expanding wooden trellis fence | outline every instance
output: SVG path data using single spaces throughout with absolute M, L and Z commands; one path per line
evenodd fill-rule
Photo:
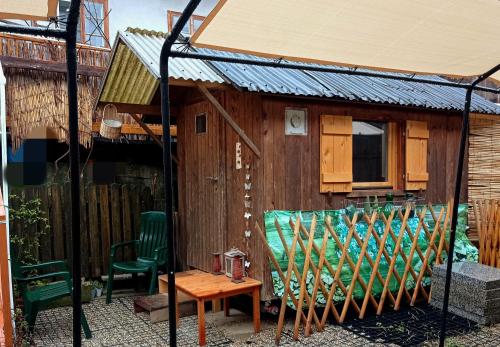
M 257 223 L 256 228 L 263 243 L 268 257 L 284 286 L 284 290 L 276 335 L 276 343 L 279 344 L 283 329 L 287 300 L 291 299 L 296 311 L 293 336 L 297 341 L 301 322 L 306 336 L 312 334 L 312 325 L 316 326 L 317 331 L 323 330 L 330 312 L 338 323 L 344 322 L 350 307 L 363 319 L 369 304 L 380 316 L 388 300 L 395 310 L 399 309 L 404 299 L 412 305 L 421 297 L 429 303 L 431 294 L 429 289 L 424 286 L 424 276 L 433 274 L 431 265 L 443 263 L 443 251 L 448 251 L 448 245 L 444 237 L 451 217 L 451 202 L 435 210 L 432 205 L 412 210 L 393 209 L 388 218 L 382 213 L 373 212 L 372 216 L 357 212 L 350 220 L 345 214 L 343 218 L 348 230 L 346 235 L 333 226 L 331 217 L 327 216 L 324 221 L 318 221 L 314 215 L 308 231 L 299 217 L 289 222 L 293 232 L 292 244 L 287 243 L 282 227 L 275 218 L 275 225 L 288 261 L 286 273 L 281 268 L 261 228 Z M 336 264 L 332 264 L 326 257 L 329 239 L 333 239 L 335 245 L 341 252 Z M 292 273 L 300 283 L 300 290 L 298 296 L 291 290 Z M 345 297 L 345 301 L 337 307 L 333 296 L 339 288 Z M 365 294 L 359 302 L 355 300 L 353 293 L 358 283 Z M 299 248 L 306 257 L 301 272 L 296 260 Z M 326 304 L 320 312 L 316 299 L 320 291 L 326 299 Z M 419 222 L 413 232 L 409 224 L 409 216 L 414 213 Z M 308 292 L 306 278 L 310 272 L 314 278 L 312 293 Z M 369 243 L 373 244 L 374 239 L 377 247 L 376 256 L 371 256 L 367 250 Z M 368 280 L 361 275 L 361 268 L 367 264 L 371 267 Z M 324 267 L 333 279 L 330 285 L 321 277 Z M 317 230 L 324 230 L 320 246 L 314 241 Z M 366 223 L 367 229 L 366 233 L 360 233 L 355 226 L 361 222 Z M 346 262 L 352 276 L 340 278 Z M 390 282 L 397 281 L 397 290 L 391 291 Z M 401 222 L 396 231 L 393 222 L 397 217 Z M 374 287 L 376 282 L 383 289 L 375 294 Z M 402 259 L 404 266 L 397 267 L 396 263 Z M 380 233 L 380 220 L 383 224 L 383 234 Z M 324 228 L 318 227 L 318 223 L 324 223 Z M 352 251 L 356 247 L 357 255 Z M 403 248 L 403 241 L 408 243 Z M 376 222 L 379 227 L 377 233 Z
M 490 199 L 486 199 L 484 200 L 474 200 L 473 205 L 477 229 L 479 236 L 479 261 L 480 263 L 494 267 L 500 268 L 500 200 Z

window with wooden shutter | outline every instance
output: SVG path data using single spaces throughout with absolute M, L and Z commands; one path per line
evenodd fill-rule
M 352 117 L 348 116 L 341 116 L 321 115 L 320 140 L 320 192 L 352 192 Z
M 406 164 L 405 183 L 405 190 L 425 190 L 427 187 L 427 182 L 429 178 L 427 162 L 427 152 L 429 135 L 429 131 L 427 126 L 427 122 L 423 121 L 418 121 L 408 120 L 406 123 L 406 151 L 405 160 Z

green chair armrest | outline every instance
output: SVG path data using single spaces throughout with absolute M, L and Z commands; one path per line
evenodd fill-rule
M 21 271 L 26 272 L 24 271 L 29 271 L 53 267 L 57 268 L 58 270 L 62 270 L 67 271 L 67 265 L 65 261 L 61 260 L 59 261 L 54 261 L 43 263 L 31 265 L 24 265 L 20 266 Z
M 156 261 L 160 260 L 159 259 L 160 250 L 161 251 L 167 250 L 167 246 L 160 246 L 162 247 L 157 247 L 154 251 L 154 260 Z
M 136 245 L 139 241 L 140 240 L 131 240 L 133 241 L 128 241 L 120 243 L 115 244 L 111 246 L 110 256 L 113 257 L 115 256 L 117 249 L 132 245 Z
M 70 276 L 69 272 L 65 271 L 59 271 L 61 272 L 56 272 L 39 275 L 28 277 L 14 277 L 15 280 L 23 282 L 29 282 L 43 279 L 48 278 L 59 277 L 63 277 L 66 281 L 70 281 Z

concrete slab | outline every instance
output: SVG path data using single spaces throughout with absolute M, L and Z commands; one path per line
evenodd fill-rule
M 223 311 L 219 312 L 206 312 L 206 322 L 211 325 L 222 331 L 225 336 L 234 341 L 245 341 L 251 337 L 254 333 L 252 316 L 235 309 L 231 308 L 229 317 L 225 316 Z M 261 330 L 265 330 L 273 327 L 273 325 L 261 319 Z
M 480 264 L 469 262 L 453 263 L 450 293 L 450 301 L 449 310 L 458 315 L 477 322 L 481 324 L 492 324 L 500 321 L 500 269 L 494 268 Z M 434 266 L 432 278 L 432 289 L 431 305 L 441 308 L 444 295 L 446 264 Z

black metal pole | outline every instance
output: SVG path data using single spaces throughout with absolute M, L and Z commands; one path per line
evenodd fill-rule
M 450 289 L 453 258 L 457 221 L 462 180 L 463 164 L 469 124 L 469 116 L 472 93 L 473 89 L 469 88 L 466 93 L 465 104 L 462 117 L 462 126 L 459 151 L 457 166 L 454 197 L 453 204 L 453 212 L 450 232 L 449 247 L 447 262 L 447 268 L 443 302 L 441 321 L 440 342 L 440 346 L 443 347 L 445 341 L 447 318 L 448 313 L 449 295 Z
M 72 260 L 73 294 L 72 298 L 73 302 L 73 346 L 81 347 L 81 315 L 82 311 L 81 300 L 81 264 L 80 229 L 80 166 L 79 144 L 78 103 L 77 80 L 77 53 L 76 49 L 77 31 L 81 0 L 72 0 L 67 22 L 66 50 L 67 68 L 67 77 L 69 120 L 70 174 L 71 184 L 71 224 L 72 246 Z
M 182 14 L 163 44 L 160 56 L 160 75 L 161 101 L 163 152 L 165 198 L 166 230 L 167 236 L 167 264 L 169 315 L 169 336 L 170 346 L 177 346 L 176 321 L 175 258 L 175 252 L 173 222 L 173 191 L 170 123 L 169 81 L 168 63 L 172 46 L 179 36 L 183 28 L 201 1 L 202 0 L 190 0 Z
M 465 153 L 468 135 L 470 109 L 473 90 L 477 87 L 477 84 L 486 79 L 500 69 L 500 64 L 499 64 L 472 82 L 470 86 L 466 91 L 465 102 L 462 118 L 462 125 L 456 175 L 454 196 L 452 217 L 450 233 L 446 275 L 443 302 L 441 321 L 441 326 L 439 342 L 440 347 L 444 347 L 446 335 L 446 330 L 451 282 L 452 269 L 456 230 L 458 218 L 458 210 L 459 206 Z
M 29 27 L 18 25 L 1 24 L 0 28 L 0 32 L 4 32 L 8 33 L 17 34 L 31 35 L 47 37 L 61 39 L 66 39 L 66 31 L 64 30 L 47 28 L 37 27 Z
M 422 77 L 416 77 L 415 75 L 400 73 L 388 73 L 372 71 L 367 69 L 361 69 L 347 68 L 332 66 L 325 66 L 310 64 L 296 63 L 278 60 L 262 59 L 256 60 L 255 58 L 228 56 L 210 54 L 187 52 L 179 50 L 171 52 L 170 57 L 195 59 L 213 62 L 219 62 L 269 67 L 308 71 L 315 72 L 313 71 L 339 74 L 379 78 L 426 84 L 449 87 L 467 89 L 471 87 L 471 83 L 462 83 L 447 81 L 443 79 L 434 79 Z M 493 93 L 500 94 L 500 88 L 491 88 L 479 86 L 474 86 L 474 89 Z

